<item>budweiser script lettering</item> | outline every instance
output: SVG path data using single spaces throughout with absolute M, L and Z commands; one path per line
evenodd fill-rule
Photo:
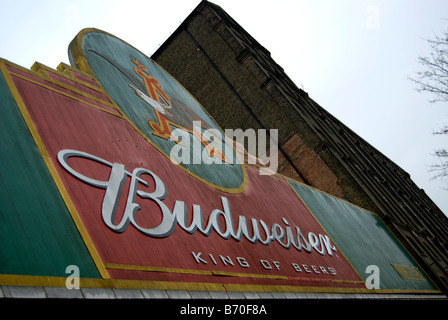
M 192 204 L 192 219 L 188 218 L 187 206 L 184 201 L 177 200 L 172 210 L 162 201 L 167 198 L 167 190 L 163 181 L 153 172 L 144 168 L 136 168 L 131 172 L 127 171 L 123 164 L 109 162 L 103 159 L 87 153 L 75 150 L 65 149 L 58 152 L 57 158 L 61 165 L 71 174 L 82 181 L 92 186 L 106 190 L 102 203 L 102 218 L 107 227 L 116 232 L 124 232 L 130 224 L 147 236 L 161 238 L 170 236 L 174 231 L 177 224 L 188 233 L 192 234 L 198 231 L 206 236 L 210 235 L 213 230 L 224 239 L 232 238 L 240 242 L 243 237 L 253 244 L 259 242 L 267 247 L 273 241 L 277 241 L 281 246 L 287 249 L 293 247 L 300 251 L 304 250 L 310 253 L 314 250 L 323 256 L 327 252 L 331 257 L 336 249 L 328 236 L 309 232 L 306 236 L 298 226 L 293 229 L 285 218 L 281 218 L 285 226 L 275 223 L 270 227 L 262 220 L 251 218 L 251 229 L 248 220 L 245 216 L 238 216 L 238 227 L 235 229 L 229 201 L 226 197 L 221 196 L 222 209 L 215 209 L 210 213 L 207 225 L 205 223 L 202 208 L 196 204 Z M 100 163 L 111 168 L 109 180 L 105 181 L 98 180 L 85 176 L 72 168 L 67 161 L 69 157 L 79 157 Z M 143 228 L 137 221 L 136 216 L 138 211 L 142 209 L 141 205 L 137 201 L 137 195 L 143 200 L 153 201 L 158 207 L 162 216 L 160 224 L 153 228 Z M 124 183 L 129 176 L 131 180 L 124 212 L 120 221 L 116 222 L 117 210 Z M 140 177 L 145 174 L 151 176 L 155 184 L 153 192 L 147 192 L 138 189 L 139 183 L 147 186 L 151 185 Z M 224 224 L 219 222 L 221 216 Z M 149 213 L 147 209 L 144 213 Z

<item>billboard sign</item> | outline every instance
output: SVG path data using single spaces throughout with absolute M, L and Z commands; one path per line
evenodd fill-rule
M 39 199 L 36 203 L 59 201 L 63 209 L 50 219 L 66 219 L 65 228 L 82 240 L 71 253 L 77 263 L 86 268 L 91 279 L 108 280 L 108 284 L 130 288 L 158 288 L 210 290 L 360 292 L 366 289 L 365 265 L 381 260 L 380 269 L 389 263 L 409 266 L 423 272 L 389 231 L 372 237 L 383 237 L 382 246 L 395 245 L 380 259 L 382 252 L 368 250 L 365 257 L 357 253 L 359 244 L 348 240 L 358 233 L 350 228 L 350 208 L 337 199 L 328 200 L 327 196 L 278 174 L 262 175 L 258 166 L 241 163 L 237 158 L 245 155 L 235 152 L 229 157 L 225 150 L 233 147 L 222 133 L 222 141 L 204 138 L 205 130 L 223 131 L 193 97 L 173 78 L 152 60 L 120 39 L 99 30 L 87 29 L 80 32 L 70 46 L 70 60 L 79 70 L 63 65 L 57 71 L 38 64 L 30 71 L 6 61 L 1 61 L 3 97 L 11 93 L 3 107 L 17 112 L 7 131 L 16 135 L 20 132 L 29 136 L 26 147 L 34 157 L 40 158 L 40 170 L 46 172 L 45 185 L 49 185 L 54 199 Z M 192 163 L 172 163 L 169 151 L 177 145 L 188 146 L 184 139 L 194 141 L 188 151 Z M 437 290 L 427 277 L 416 288 L 389 280 L 382 289 Z M 63 243 L 68 240 L 58 232 L 50 230 L 40 238 Z M 333 220 L 325 215 L 334 214 L 318 205 L 332 202 L 330 207 L 340 211 L 342 219 Z M 43 264 L 35 275 L 47 281 L 54 273 L 47 273 Z M 1 273 L 8 274 L 12 267 L 5 259 L 0 265 Z M 16 215 L 13 219 L 22 219 L 12 204 L 7 215 Z M 387 266 L 396 273 L 390 278 L 400 278 L 399 267 Z M 175 129 L 181 129 L 182 138 L 172 138 Z M 363 236 L 369 244 L 371 234 L 367 233 Z M 359 215 L 372 215 L 358 208 Z M 391 259 L 401 251 L 401 259 Z M 14 162 L 8 163 L 11 168 L 20 164 Z M 12 181 L 0 180 L 5 186 Z M 92 286 L 105 284 L 92 281 Z M 22 274 L 29 275 L 24 266 Z M 368 223 L 382 224 L 379 220 Z

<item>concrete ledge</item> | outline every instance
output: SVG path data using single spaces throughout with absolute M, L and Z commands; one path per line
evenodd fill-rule
M 21 286 L 12 286 L 6 285 L 8 286 L 2 286 L 4 297 L 9 298 L 46 298 L 47 296 L 43 288 L 43 287 Z
M 143 299 L 145 298 L 141 290 L 135 289 L 113 289 L 114 294 L 117 299 Z
M 116 297 L 112 289 L 106 288 L 83 288 L 79 289 L 81 290 L 85 298 L 92 299 L 115 299 Z
M 13 298 L 42 299 L 46 298 L 55 299 L 220 299 L 230 299 L 253 300 L 264 299 L 268 300 L 279 299 L 354 299 L 358 300 L 367 299 L 384 299 L 429 300 L 448 299 L 448 297 L 442 294 L 381 294 L 321 293 L 299 292 L 254 292 L 220 291 L 168 290 L 130 289 L 92 288 L 68 289 L 64 287 L 17 286 L 4 285 L 0 287 L 0 298 Z
M 165 290 L 152 290 L 144 289 L 142 290 L 141 290 L 144 297 L 144 298 L 151 299 L 168 299 L 169 297 Z
M 46 291 L 47 298 L 64 298 L 68 299 L 79 298 L 84 298 L 84 297 L 80 289 L 68 289 L 64 287 L 44 287 L 45 293 Z

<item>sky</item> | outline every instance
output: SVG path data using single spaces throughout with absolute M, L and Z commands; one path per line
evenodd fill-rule
M 297 86 L 304 89 L 310 97 L 410 174 L 413 181 L 448 215 L 448 181 L 433 180 L 429 167 L 439 161 L 433 155 L 435 150 L 448 146 L 448 136 L 432 135 L 448 122 L 448 103 L 428 103 L 431 96 L 417 92 L 414 84 L 406 78 L 424 69 L 417 62 L 418 57 L 429 55 L 430 49 L 426 39 L 443 34 L 448 28 L 448 1 L 442 0 L 214 0 L 263 46 L 270 51 L 273 58 L 285 71 Z M 88 0 L 66 1 L 0 0 L 0 57 L 30 69 L 35 60 L 55 69 L 60 62 L 69 64 L 67 50 L 70 42 L 82 28 L 93 27 L 106 31 L 127 42 L 150 57 L 198 4 L 201 0 L 144 0 L 140 1 Z

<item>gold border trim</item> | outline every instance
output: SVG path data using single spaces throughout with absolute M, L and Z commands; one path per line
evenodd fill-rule
M 36 85 L 52 91 L 59 94 L 77 101 L 81 102 L 86 105 L 97 109 L 108 113 L 112 115 L 117 117 L 122 118 L 122 116 L 118 114 L 104 108 L 102 108 L 93 104 L 69 94 L 58 90 L 49 86 L 48 86 L 43 83 L 27 78 L 24 76 L 14 72 L 9 72 L 9 75 L 16 77 L 16 78 L 24 80 Z M 98 102 L 105 105 L 109 104 L 97 101 Z M 44 81 L 48 80 L 40 78 Z M 70 90 L 72 89 L 67 89 Z
M 139 271 L 160 272 L 182 274 L 192 274 L 212 276 L 224 276 L 235 277 L 254 278 L 277 279 L 287 280 L 290 278 L 286 276 L 276 275 L 270 275 L 247 273 L 240 273 L 230 272 L 215 270 L 209 270 L 181 269 L 177 268 L 157 267 L 148 266 L 128 265 L 121 264 L 105 263 L 105 267 L 108 269 Z

